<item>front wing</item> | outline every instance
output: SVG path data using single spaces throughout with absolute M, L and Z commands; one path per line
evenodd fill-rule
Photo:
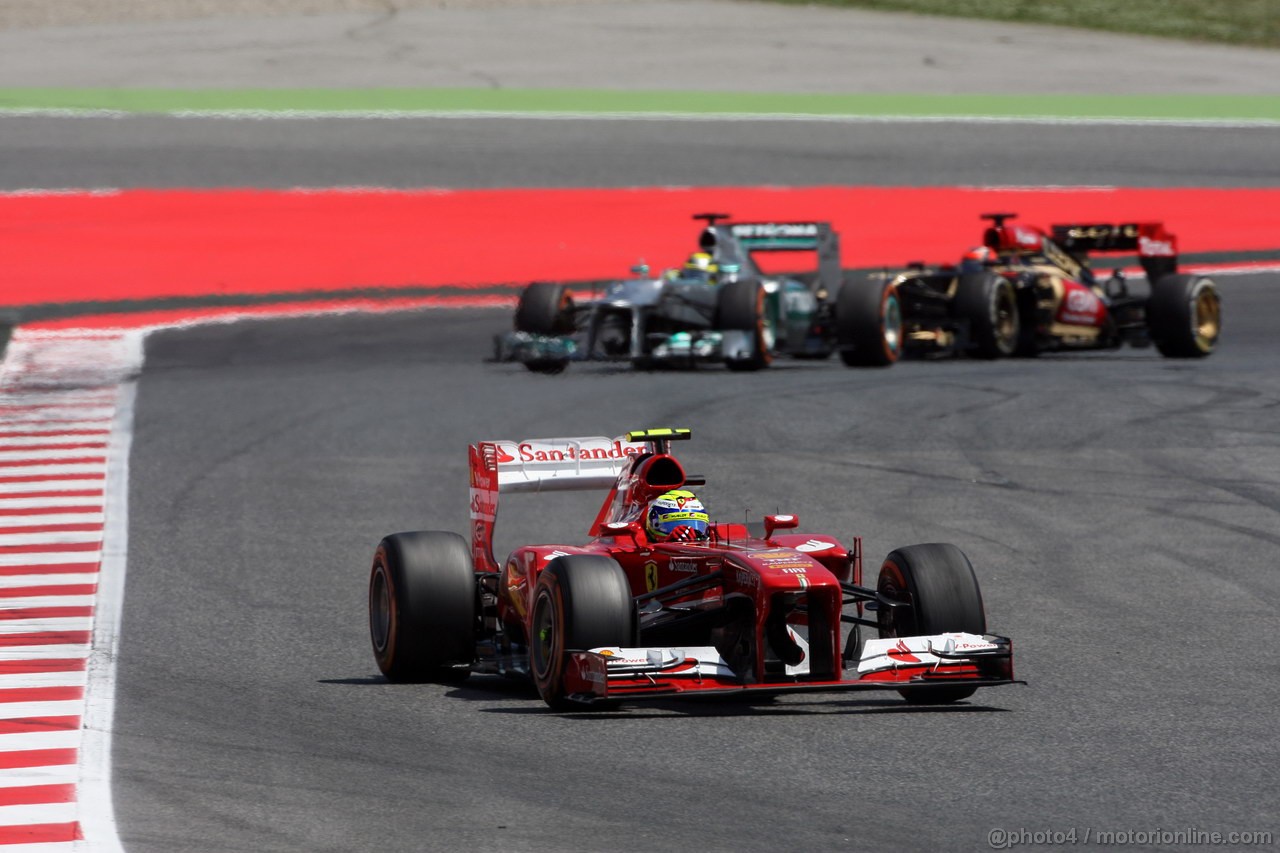
M 751 331 L 723 331 L 677 332 L 660 336 L 642 357 L 632 353 L 606 356 L 597 348 L 591 348 L 578 336 L 547 336 L 521 332 L 509 332 L 494 337 L 494 361 L 522 363 L 588 361 L 626 361 L 643 357 L 655 363 L 685 364 L 695 362 L 717 362 L 747 359 L 755 355 L 756 338 Z
M 682 695 L 749 694 L 916 688 L 923 689 L 962 686 L 982 687 L 1018 683 L 1013 676 L 1012 641 L 1003 636 L 948 633 L 929 636 L 867 640 L 857 664 L 837 679 L 815 679 L 800 675 L 748 683 L 738 677 L 714 647 L 660 648 L 601 648 L 570 653 L 565 681 L 570 698 L 584 702 L 626 699 L 665 698 Z

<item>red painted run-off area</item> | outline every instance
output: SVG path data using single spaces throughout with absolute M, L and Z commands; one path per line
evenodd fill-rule
M 1280 245 L 1280 189 L 974 188 L 759 187 L 449 191 L 313 190 L 142 190 L 0 196 L 0 304 L 13 306 L 70 301 L 338 290 L 351 288 L 509 283 L 541 278 L 584 279 L 623 277 L 641 257 L 656 268 L 676 264 L 693 248 L 699 226 L 689 219 L 694 212 L 726 212 L 741 220 L 830 220 L 842 235 L 844 267 L 897 265 L 909 260 L 946 261 L 981 239 L 980 213 L 1015 210 L 1026 223 L 1044 226 L 1065 221 L 1111 222 L 1159 219 L 1178 235 L 1182 252 L 1272 249 Z

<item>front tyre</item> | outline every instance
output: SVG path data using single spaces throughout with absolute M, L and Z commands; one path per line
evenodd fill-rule
M 370 633 L 375 658 L 381 672 L 392 682 L 436 681 L 456 684 L 468 677 L 475 650 L 476 581 L 468 545 L 462 537 L 449 532 L 423 531 L 393 534 L 382 540 L 375 553 L 370 575 L 369 598 Z
M 955 544 L 934 543 L 902 547 L 891 552 L 882 564 L 876 590 L 885 597 L 910 603 L 899 607 L 879 606 L 877 617 L 880 637 L 904 637 L 956 632 L 966 632 L 981 635 L 986 633 L 985 613 L 979 588 L 972 566 L 966 555 Z M 899 693 L 909 702 L 924 704 L 950 703 L 967 698 L 975 692 L 974 687 L 902 688 Z
M 532 334 L 550 336 L 570 334 L 574 331 L 573 312 L 574 305 L 572 296 L 564 284 L 548 282 L 533 282 L 525 287 L 518 300 L 514 321 L 516 330 Z
M 539 693 L 549 706 L 557 710 L 576 710 L 585 706 L 570 699 L 564 682 L 570 652 L 603 647 L 631 647 L 637 643 L 637 616 L 627 576 L 617 561 L 602 555 L 570 555 L 553 559 L 539 576 L 535 589 L 530 626 L 530 668 Z
M 1221 330 L 1221 306 L 1216 284 L 1209 278 L 1192 274 L 1174 274 L 1161 277 L 1154 282 L 1147 307 L 1147 321 L 1151 339 L 1163 356 L 1176 358 L 1201 358 L 1213 353 Z
M 901 355 L 903 336 L 902 313 L 896 289 L 890 281 L 879 281 L 871 279 L 851 279 L 844 282 L 837 298 L 835 321 L 837 341 L 841 359 L 846 366 L 889 366 L 895 363 Z
M 516 331 L 544 337 L 555 337 L 569 335 L 575 331 L 574 306 L 572 295 L 564 284 L 549 282 L 533 282 L 525 287 L 518 300 L 514 321 Z M 530 372 L 546 374 L 559 374 L 569 365 L 567 359 L 555 357 L 533 358 L 523 362 Z

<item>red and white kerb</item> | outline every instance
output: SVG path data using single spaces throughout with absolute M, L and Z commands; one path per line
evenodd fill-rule
M 10 343 L 0 373 L 0 851 L 119 850 L 109 794 L 109 745 L 115 653 L 123 563 L 120 577 L 107 578 L 111 560 L 103 561 L 114 520 L 124 536 L 124 506 L 115 520 L 109 514 L 113 462 L 126 465 L 130 427 L 116 420 L 123 400 L 131 417 L 134 374 L 141 360 L 141 337 L 135 333 L 79 331 L 33 333 L 18 329 Z

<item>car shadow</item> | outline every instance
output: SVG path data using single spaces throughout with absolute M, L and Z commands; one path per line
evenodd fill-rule
M 808 698 L 799 699 L 797 694 L 768 696 L 737 694 L 607 702 L 584 704 L 581 710 L 557 711 L 545 705 L 532 684 L 520 679 L 474 674 L 463 685 L 447 686 L 446 699 L 480 704 L 516 700 L 528 703 L 519 706 L 481 707 L 480 713 L 503 715 L 553 715 L 583 720 L 600 719 L 656 719 L 678 717 L 728 718 L 750 716 L 805 716 L 838 714 L 855 715 L 968 714 L 1009 713 L 1011 709 L 967 701 L 941 705 L 909 704 L 898 698 Z M 395 683 L 378 676 L 320 679 L 317 683 L 331 685 L 374 686 L 408 689 L 417 689 L 434 683 Z

